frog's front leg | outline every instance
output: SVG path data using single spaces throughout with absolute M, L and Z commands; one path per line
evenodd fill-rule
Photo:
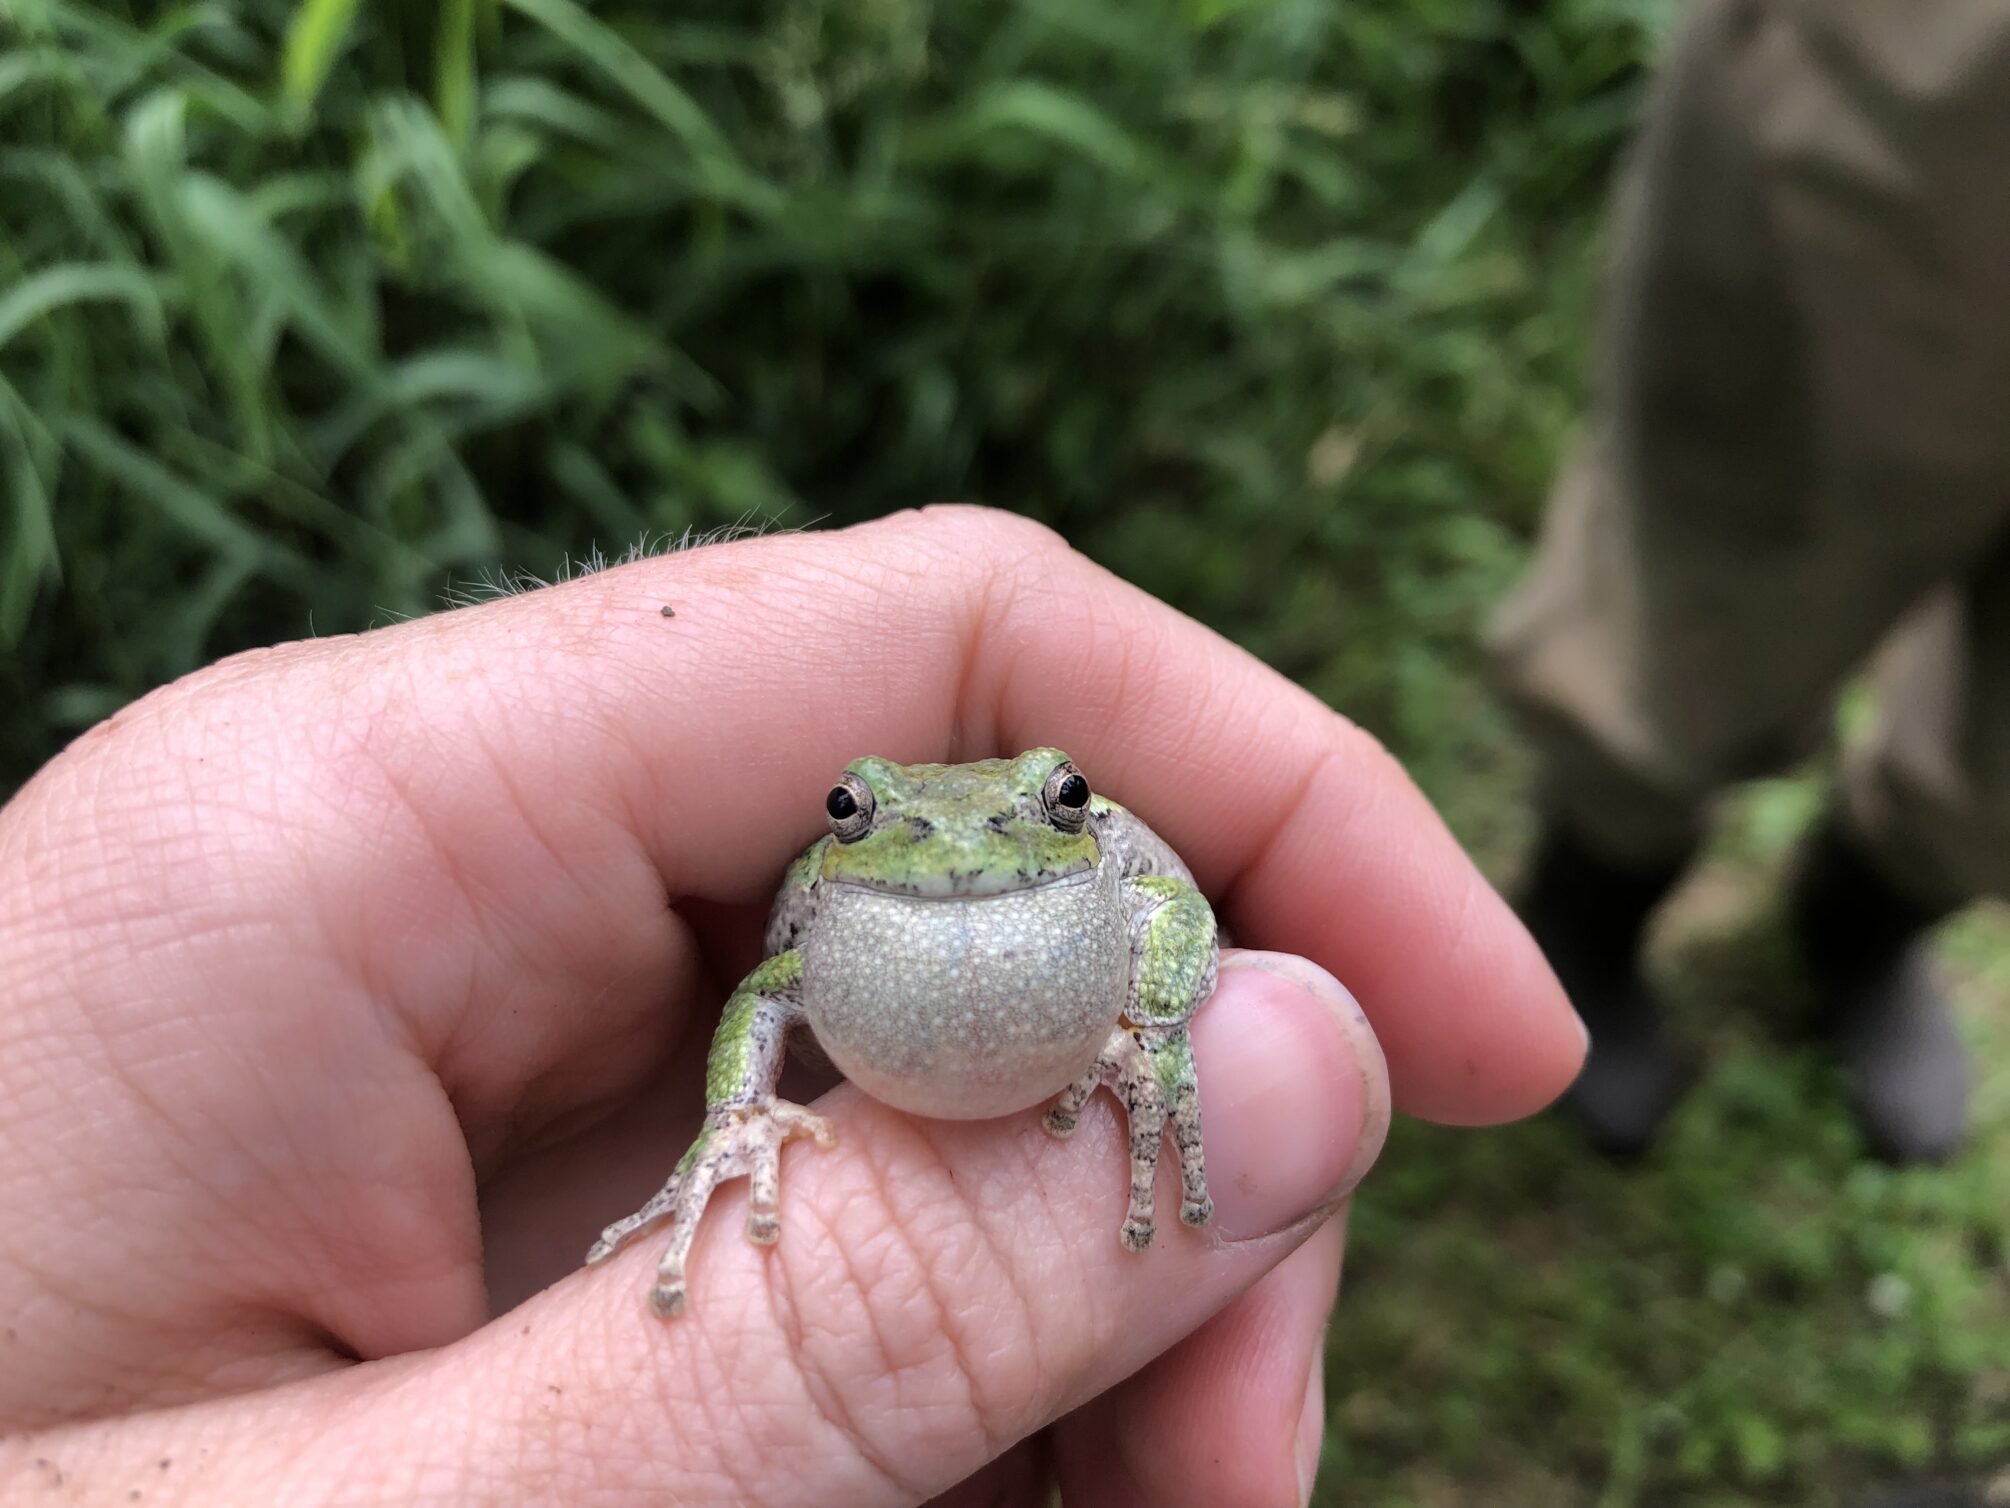
M 1155 1178 L 1164 1129 L 1169 1121 L 1181 1162 L 1183 1223 L 1198 1226 L 1211 1219 L 1212 1203 L 1207 1190 L 1196 1069 L 1186 1022 L 1213 991 L 1219 962 L 1214 919 L 1206 901 L 1190 882 L 1167 876 L 1140 876 L 1124 882 L 1124 894 L 1132 916 L 1132 973 L 1128 1006 L 1093 1067 L 1049 1111 L 1044 1122 L 1051 1133 L 1064 1138 L 1074 1130 L 1081 1110 L 1098 1085 L 1109 1085 L 1126 1107 L 1131 1173 L 1129 1208 L 1119 1236 L 1128 1250 L 1143 1250 L 1155 1234 Z
M 635 1213 L 607 1227 L 586 1257 L 589 1264 L 602 1261 L 638 1232 L 668 1214 L 675 1223 L 650 1296 L 651 1309 L 666 1319 L 682 1313 L 688 1302 L 684 1268 L 700 1216 L 719 1182 L 743 1175 L 751 1180 L 747 1238 L 764 1246 L 778 1239 L 779 1152 L 790 1136 L 808 1134 L 827 1147 L 835 1140 L 827 1120 L 774 1095 L 788 1030 L 800 1022 L 801 955 L 793 949 L 769 957 L 744 980 L 727 1003 L 708 1058 L 705 1125 L 662 1189 Z

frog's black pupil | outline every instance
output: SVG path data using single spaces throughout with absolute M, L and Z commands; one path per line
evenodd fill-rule
M 833 788 L 828 795 L 826 806 L 829 815 L 833 820 L 842 821 L 850 818 L 858 812 L 858 804 L 856 799 L 848 788 L 841 785 Z
M 1085 806 L 1090 799 L 1090 792 L 1085 778 L 1078 773 L 1070 775 L 1063 780 L 1057 792 L 1057 803 L 1064 807 L 1077 808 Z

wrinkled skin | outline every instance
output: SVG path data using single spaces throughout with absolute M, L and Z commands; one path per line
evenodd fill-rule
M 948 509 L 844 531 L 715 546 L 438 618 L 231 659 L 88 732 L 0 813 L 0 1500 L 206 1504 L 342 1501 L 347 1504 L 1039 1502 L 1052 1479 L 1077 1503 L 1288 1503 L 1319 1447 L 1318 1346 L 1339 1270 L 1344 1196 L 1375 1155 L 1390 1108 L 1470 1124 L 1531 1113 L 1574 1076 L 1583 1040 L 1540 955 L 1375 743 L 1248 657 L 1008 516 Z M 647 1253 L 576 1271 L 577 1254 L 610 1208 L 632 1207 L 661 1176 L 662 1149 L 688 1138 L 717 1002 L 758 957 L 759 911 L 813 823 L 830 771 L 864 748 L 917 760 L 1061 744 L 1176 845 L 1241 942 L 1272 951 L 1231 957 L 1194 1033 L 1206 1071 L 1215 1235 L 1126 1254 L 1108 1234 L 1123 1204 L 1118 1117 L 1093 1102 L 1069 1143 L 1020 1123 L 920 1122 L 839 1086 L 813 1105 L 839 1132 L 838 1150 L 790 1149 L 788 1239 L 757 1249 L 726 1212 L 697 1241 L 705 1302 L 671 1327 L 637 1314 Z

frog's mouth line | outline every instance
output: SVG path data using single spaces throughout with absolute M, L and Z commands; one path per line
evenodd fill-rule
M 820 884 L 912 900 L 939 901 L 977 901 L 1062 888 L 1093 882 L 1098 872 L 1094 865 L 1074 872 L 1035 879 L 1012 875 L 1012 883 L 942 889 L 922 888 L 913 884 L 884 878 L 839 875 L 822 878 Z M 953 888 L 957 878 L 952 875 L 947 880 Z

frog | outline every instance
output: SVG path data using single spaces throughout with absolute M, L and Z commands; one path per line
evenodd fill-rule
M 1142 1253 L 1155 1239 L 1157 1168 L 1167 1133 L 1177 1149 L 1183 1224 L 1199 1228 L 1211 1219 L 1191 1021 L 1216 988 L 1220 946 L 1215 914 L 1183 861 L 1141 818 L 1093 788 L 1063 750 L 1040 746 L 1010 758 L 910 765 L 871 755 L 849 763 L 825 796 L 828 830 L 788 865 L 765 926 L 763 958 L 727 999 L 707 1057 L 704 1122 L 660 1190 L 632 1214 L 607 1226 L 585 1260 L 596 1265 L 666 1217 L 672 1225 L 648 1300 L 657 1317 L 673 1319 L 689 1306 L 686 1266 L 700 1218 L 719 1184 L 744 1175 L 750 1191 L 745 1237 L 763 1247 L 780 1239 L 780 1150 L 794 1137 L 834 1146 L 829 1119 L 776 1094 L 787 1048 L 827 1061 L 869 1097 L 912 1116 L 959 1120 L 1005 1118 L 1048 1103 L 1042 1125 L 1055 1138 L 1069 1137 L 1098 1088 L 1108 1087 L 1126 1114 L 1130 1179 L 1121 1246 Z

